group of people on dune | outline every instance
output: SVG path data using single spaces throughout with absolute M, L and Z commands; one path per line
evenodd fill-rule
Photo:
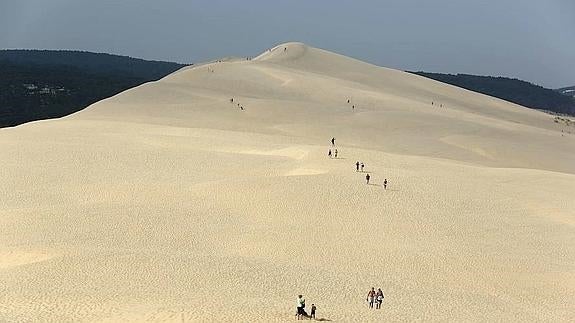
M 239 102 L 238 104 L 236 100 L 237 106 L 237 107 L 241 108 L 239 109 L 243 111 L 244 109 L 243 105 L 239 105 L 241 104 Z M 230 103 L 234 104 L 232 103 L 234 103 L 234 98 L 230 98 Z
M 316 312 L 317 308 L 315 304 L 312 304 L 311 309 L 309 315 L 304 308 L 306 307 L 305 300 L 302 295 L 298 295 L 296 302 L 296 316 L 299 321 L 305 318 L 312 319 L 316 319 Z M 368 292 L 366 300 L 368 304 L 369 308 L 376 309 L 381 309 L 382 303 L 383 303 L 384 295 L 380 287 L 379 289 L 378 287 L 377 292 L 373 286 Z
M 376 292 L 373 286 L 369 292 L 368 291 L 366 302 L 367 300 L 368 306 L 373 309 L 375 304 L 375 309 L 381 309 L 381 307 L 384 297 L 382 290 L 379 287 L 377 291 Z
M 355 164 L 356 168 L 356 172 L 360 172 L 360 170 L 363 174 L 365 165 L 363 162 L 357 161 Z M 334 148 L 334 154 L 330 148 L 328 152 L 328 158 L 332 158 L 333 155 L 336 159 L 338 156 L 338 150 Z M 370 184 L 371 175 L 368 172 L 365 177 L 366 181 L 366 184 Z M 385 179 L 384 180 L 382 185 L 384 189 L 387 189 L 388 181 L 389 180 Z M 331 146 L 333 147 L 337 146 L 335 144 L 335 138 L 331 138 Z
M 296 316 L 298 320 L 305 319 L 303 318 L 315 319 L 316 317 L 316 311 L 317 307 L 313 303 L 309 314 L 307 313 L 305 309 L 306 305 L 305 304 L 305 300 L 302 295 L 298 295 L 297 302 Z

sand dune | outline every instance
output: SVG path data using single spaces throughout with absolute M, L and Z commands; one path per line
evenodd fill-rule
M 0 213 L 0 321 L 241 321 L 292 321 L 297 293 L 318 306 L 318 317 L 334 321 L 570 321 L 575 313 L 575 138 L 549 115 L 400 71 L 379 67 L 299 43 L 281 44 L 251 60 L 227 58 L 183 69 L 161 80 L 139 86 L 65 118 L 31 123 L 0 131 L 0 191 L 2 198 Z M 382 310 L 368 310 L 364 297 L 371 286 L 382 288 L 386 296 Z M 327 158 L 331 137 L 335 137 L 338 159 Z M 355 171 L 356 160 L 366 163 L 365 173 Z M 366 185 L 364 178 L 369 171 L 374 185 Z M 385 177 L 390 183 L 387 191 L 380 186 Z

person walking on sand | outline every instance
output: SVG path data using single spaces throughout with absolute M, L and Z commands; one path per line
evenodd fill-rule
M 334 154 L 334 158 L 338 159 L 337 158 L 338 156 L 338 151 L 339 150 L 335 149 Z
M 317 306 L 316 308 L 315 304 L 312 304 L 310 314 L 310 320 L 313 319 L 315 320 L 316 318 L 316 312 Z
M 361 172 L 365 171 L 364 170 L 364 166 L 365 166 L 363 162 L 361 164 Z
M 384 189 L 386 189 L 388 181 L 386 180 L 388 179 L 384 179 L 383 185 Z
M 370 178 L 369 172 L 366 176 L 366 184 L 370 185 L 369 184 Z
M 335 138 L 332 138 L 331 140 L 332 146 L 335 146 Z
M 375 299 L 376 305 L 376 309 L 381 309 L 381 307 L 383 300 L 384 296 L 383 293 L 379 287 L 377 293 L 376 291 Z
M 367 297 L 367 302 L 370 308 L 373 308 L 375 296 L 375 290 L 372 286 L 372 289 L 368 292 Z
M 360 164 L 358 160 L 356 163 L 356 172 L 360 172 L 359 171 Z
M 305 311 L 305 300 L 302 295 L 298 295 L 297 302 L 297 318 L 298 320 L 303 319 L 304 316 L 307 316 L 307 314 Z
M 332 153 L 331 148 L 328 152 L 328 157 L 331 158 L 332 157 Z

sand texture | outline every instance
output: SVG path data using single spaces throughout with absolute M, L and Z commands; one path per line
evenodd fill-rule
M 95 321 L 222 322 L 293 321 L 297 294 L 318 305 L 318 318 L 334 321 L 374 322 L 407 321 L 572 322 L 575 315 L 575 136 L 546 114 L 404 72 L 380 67 L 298 43 L 286 43 L 251 59 L 228 59 L 186 68 L 157 81 L 134 88 L 62 119 L 35 122 L 13 128 L 0 129 L 0 322 L 49 322 Z M 381 310 L 369 310 L 364 299 L 370 287 L 381 287 L 386 296 Z M 364 173 L 355 171 L 355 161 L 365 162 Z M 338 148 L 338 158 L 327 158 L 328 149 Z M 365 173 L 371 174 L 371 185 L 365 185 Z M 386 191 L 380 186 L 385 178 L 390 182 Z

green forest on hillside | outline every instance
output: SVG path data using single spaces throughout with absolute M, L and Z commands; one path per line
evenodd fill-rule
M 157 80 L 179 69 L 185 65 L 167 62 L 149 61 L 122 56 L 73 51 L 3 50 L 0 54 L 0 127 L 13 126 L 27 122 L 37 120 L 61 117 L 79 111 L 93 103 L 149 81 Z

